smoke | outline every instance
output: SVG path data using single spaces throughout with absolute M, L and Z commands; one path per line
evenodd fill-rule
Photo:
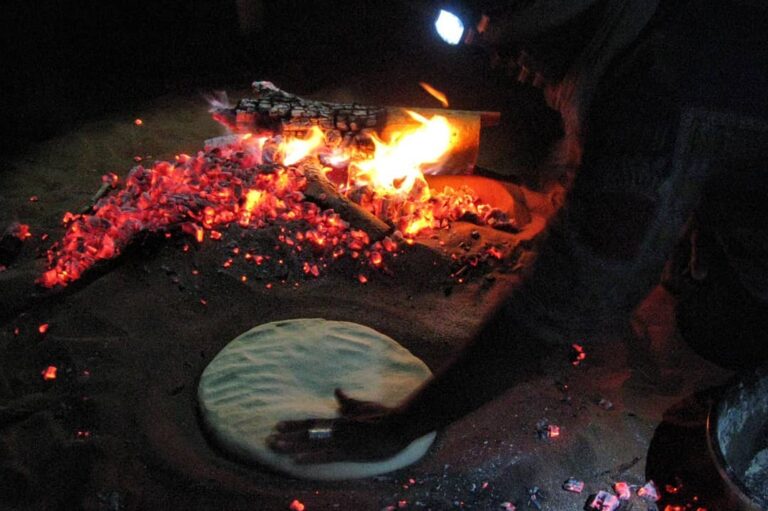
M 234 107 L 230 102 L 226 91 L 220 90 L 216 90 L 218 91 L 213 91 L 209 94 L 203 94 L 204 99 L 207 101 L 210 107 L 209 109 L 209 113 L 215 113 L 223 109 L 230 109 Z

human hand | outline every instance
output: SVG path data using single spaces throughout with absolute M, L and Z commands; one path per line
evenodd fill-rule
M 267 444 L 273 451 L 290 456 L 296 463 L 303 464 L 355 461 L 359 462 L 384 460 L 393 456 L 403 449 L 413 440 L 394 418 L 395 414 L 393 409 L 372 401 L 362 401 L 351 398 L 340 389 L 336 389 L 335 396 L 339 404 L 340 417 L 333 419 L 310 419 L 280 422 L 275 426 L 277 432 L 267 438 Z

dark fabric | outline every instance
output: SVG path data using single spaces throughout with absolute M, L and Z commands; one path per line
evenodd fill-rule
M 403 406 L 400 415 L 416 427 L 416 434 L 442 426 L 475 409 L 524 377 L 525 370 L 535 366 L 550 343 L 579 342 L 585 337 L 595 341 L 611 327 L 627 324 L 627 314 L 660 279 L 664 265 L 701 200 L 705 184 L 733 167 L 761 162 L 768 153 L 768 109 L 759 91 L 768 90 L 768 80 L 752 67 L 762 65 L 758 32 L 765 33 L 765 21 L 747 8 L 726 10 L 731 19 L 724 25 L 724 8 L 713 1 L 667 2 L 637 41 L 617 57 L 599 87 L 589 115 L 582 165 L 563 206 L 540 244 L 538 258 L 514 296 L 486 322 L 480 332 L 454 362 L 441 371 Z M 736 76 L 752 80 L 747 88 Z M 736 34 L 729 27 L 741 27 Z
M 638 41 L 616 58 L 596 93 L 587 122 L 583 160 L 565 205 L 551 227 L 532 274 L 512 304 L 519 318 L 548 340 L 565 342 L 620 323 L 658 280 L 665 263 L 700 200 L 705 183 L 735 167 L 761 163 L 768 153 L 768 58 L 765 41 L 768 25 L 765 10 L 719 1 L 671 1 L 664 4 Z M 733 230 L 732 221 L 724 220 L 720 233 Z M 741 266 L 753 256 L 741 254 Z M 751 228 L 766 232 L 759 222 Z M 757 174 L 752 178 L 765 180 L 765 174 Z M 726 176 L 720 186 L 730 186 Z

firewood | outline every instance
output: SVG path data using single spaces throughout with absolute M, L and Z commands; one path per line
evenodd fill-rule
M 88 203 L 80 207 L 78 211 L 81 214 L 86 214 L 92 212 L 95 206 L 99 200 L 108 194 L 113 187 L 109 182 L 102 182 L 101 186 L 93 196 L 89 199 Z
M 388 235 L 393 230 L 390 226 L 357 204 L 342 195 L 327 178 L 318 162 L 307 160 L 299 166 L 307 181 L 306 188 L 304 192 L 306 199 L 324 208 L 333 209 L 354 228 L 359 229 L 367 233 L 371 241 L 379 241 Z
M 417 122 L 405 112 L 411 110 L 427 117 L 443 115 L 462 131 L 472 134 L 465 144 L 479 146 L 479 128 L 497 125 L 501 117 L 498 112 L 489 112 L 383 106 L 369 106 L 356 103 L 335 103 L 306 99 L 279 89 L 270 82 L 253 82 L 254 97 L 241 99 L 235 108 L 220 108 L 215 110 L 214 117 L 233 131 L 238 133 L 253 132 L 303 133 L 313 126 L 317 126 L 326 131 L 336 131 L 347 139 L 373 131 L 385 135 L 389 132 L 399 130 L 407 126 L 418 126 Z
M 473 171 L 479 152 L 481 127 L 497 125 L 501 117 L 498 112 L 465 111 L 459 110 L 362 105 L 357 103 L 334 103 L 306 99 L 279 89 L 269 82 L 253 82 L 254 97 L 241 99 L 235 108 L 219 108 L 214 111 L 214 118 L 236 133 L 280 133 L 299 137 L 315 125 L 326 132 L 326 139 L 333 138 L 339 140 L 342 145 L 372 150 L 370 133 L 376 133 L 387 141 L 393 133 L 402 132 L 421 125 L 407 111 L 412 111 L 428 118 L 437 115 L 446 116 L 452 128 L 452 147 L 440 160 L 440 174 L 465 174 Z
M 274 132 L 303 132 L 316 125 L 325 130 L 337 130 L 343 133 L 358 133 L 366 128 L 375 129 L 382 126 L 386 116 L 386 108 L 366 106 L 353 103 L 346 104 L 325 102 L 306 99 L 279 89 L 269 82 L 253 82 L 254 98 L 245 98 L 240 100 L 235 108 L 221 108 L 216 111 L 214 117 L 235 132 L 267 131 Z

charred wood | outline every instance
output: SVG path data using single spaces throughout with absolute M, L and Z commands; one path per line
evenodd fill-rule
M 358 134 L 366 130 L 374 130 L 381 133 L 389 127 L 415 123 L 403 107 L 372 106 L 355 103 L 335 103 L 306 99 L 282 90 L 270 82 L 258 81 L 253 83 L 254 97 L 241 99 L 235 108 L 220 108 L 215 111 L 215 118 L 236 132 L 266 131 L 275 132 L 304 132 L 315 125 L 327 131 L 336 130 L 343 134 Z M 476 112 L 459 110 L 408 108 L 424 115 L 440 114 L 454 120 L 464 118 L 479 118 L 481 127 L 497 125 L 500 119 L 499 112 Z
M 88 203 L 82 206 L 78 211 L 80 214 L 84 214 L 91 213 L 94 209 L 99 200 L 106 196 L 113 187 L 109 182 L 102 182 L 101 186 L 94 195 L 90 198 Z
M 303 163 L 300 167 L 307 181 L 305 193 L 306 199 L 324 208 L 333 209 L 354 228 L 359 229 L 367 233 L 372 241 L 378 241 L 387 236 L 393 230 L 388 224 L 338 192 L 335 186 L 328 180 L 319 164 L 315 162 L 308 161 Z

